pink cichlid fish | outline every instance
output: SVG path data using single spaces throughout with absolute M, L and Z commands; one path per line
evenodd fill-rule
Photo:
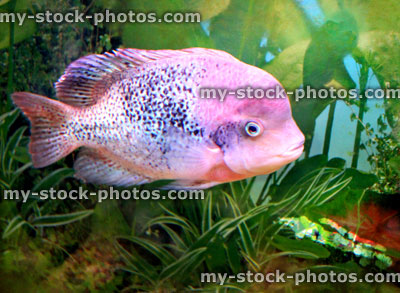
M 16 92 L 12 96 L 14 102 L 31 121 L 31 138 L 29 148 L 34 166 L 38 168 L 54 163 L 78 148 L 83 147 L 74 165 L 76 177 L 90 183 L 126 186 L 148 183 L 156 180 L 169 179 L 176 180 L 170 184 L 169 188 L 206 188 L 218 184 L 273 172 L 298 158 L 303 152 L 304 136 L 292 118 L 289 100 L 285 93 L 283 98 L 240 99 L 228 92 L 224 100 L 199 98 L 200 88 L 218 88 L 235 89 L 248 87 L 264 89 L 282 87 L 273 76 L 258 68 L 244 63 L 223 51 L 200 48 L 177 50 L 152 50 L 122 49 L 102 55 L 91 55 L 81 58 L 69 65 L 64 74 L 56 84 L 57 100 L 26 92 Z

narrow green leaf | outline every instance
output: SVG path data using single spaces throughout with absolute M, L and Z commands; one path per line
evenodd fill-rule
M 147 225 L 150 226 L 157 224 L 171 224 L 176 225 L 182 228 L 183 230 L 196 237 L 198 236 L 198 234 L 194 227 L 192 227 L 191 223 L 188 222 L 184 219 L 180 217 L 176 218 L 172 216 L 161 216 L 150 220 Z
M 203 233 L 211 228 L 212 224 L 212 213 L 213 209 L 212 202 L 212 192 L 208 192 L 207 196 L 205 200 L 205 204 L 203 206 L 202 225 L 202 233 Z
M 3 155 L 2 161 L 2 165 L 3 171 L 9 172 L 10 171 L 12 162 L 13 162 L 12 153 L 15 152 L 15 149 L 18 145 L 21 139 L 23 134 L 27 127 L 24 126 L 17 129 L 17 131 L 10 137 L 8 141 L 5 149 Z
M 161 224 L 162 228 L 166 231 L 171 238 L 175 245 L 180 249 L 184 251 L 187 250 L 188 247 L 184 240 L 178 235 L 178 233 L 166 225 L 165 224 Z
M 255 252 L 252 238 L 249 230 L 246 224 L 247 223 L 241 223 L 238 227 L 239 233 L 241 237 L 240 238 L 243 245 L 244 251 L 252 257 L 256 256 L 255 255 Z M 225 193 L 224 194 L 228 201 L 235 216 L 236 217 L 240 216 L 241 214 L 240 210 L 237 204 L 229 194 Z M 252 184 L 253 183 L 249 184 L 248 185 L 243 193 L 243 196 L 247 196 L 246 191 L 250 184 L 250 189 Z
M 237 242 L 235 238 L 230 238 L 225 245 L 225 248 L 227 256 L 228 261 L 231 268 L 234 273 L 238 273 L 242 271 L 241 260 L 240 254 L 238 253 L 239 249 Z
M 129 271 L 147 280 L 150 284 L 154 284 L 155 282 L 158 278 L 158 272 L 145 260 L 138 255 L 135 255 L 126 250 L 118 241 L 118 237 L 115 242 L 115 244 L 118 250 L 122 256 L 126 263 L 128 263 Z
M 17 146 L 15 149 L 14 153 L 12 153 L 10 154 L 13 159 L 21 163 L 25 163 L 24 164 L 31 162 L 31 158 L 27 147 L 23 146 Z
M 21 216 L 17 215 L 10 221 L 6 227 L 3 232 L 2 238 L 4 239 L 9 237 L 10 235 L 16 231 L 25 224 L 27 224 L 27 223 Z
M 164 265 L 169 264 L 175 260 L 174 256 L 160 245 L 151 241 L 147 240 L 143 238 L 132 236 L 128 236 L 130 237 L 120 237 L 120 239 L 124 239 L 139 245 L 158 258 Z
M 10 183 L 10 186 L 12 186 L 15 181 L 24 171 L 32 166 L 32 162 L 28 163 L 17 169 L 13 174 L 13 176 Z
M 37 184 L 32 188 L 32 192 L 38 192 L 41 190 L 48 190 L 52 187 L 56 186 L 58 184 L 63 180 L 66 178 L 70 177 L 74 174 L 74 170 L 70 168 L 64 168 L 56 170 L 44 178 Z
M 93 210 L 83 210 L 85 211 L 80 211 L 71 213 L 56 215 L 48 215 L 34 218 L 31 223 L 33 226 L 40 227 L 51 227 L 69 224 L 80 220 L 85 218 L 89 216 L 93 213 Z
M 184 255 L 179 259 L 165 268 L 160 274 L 160 279 L 164 280 L 172 278 L 178 274 L 186 272 L 191 272 L 199 265 L 204 261 L 204 256 L 207 249 L 206 247 L 202 247 L 191 251 Z

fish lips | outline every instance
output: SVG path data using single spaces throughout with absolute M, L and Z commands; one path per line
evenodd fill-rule
M 304 148 L 304 140 L 302 140 L 302 141 L 296 144 L 283 153 L 279 155 L 279 157 L 286 158 L 294 158 L 293 160 L 298 159 L 296 158 L 300 157 L 303 152 Z
M 253 176 L 272 173 L 278 170 L 285 165 L 290 163 L 294 161 L 302 155 L 304 147 L 304 142 L 300 142 L 283 153 L 274 155 L 268 158 L 262 165 L 256 166 L 250 166 L 246 160 L 242 157 L 238 158 L 236 157 L 233 164 L 232 160 L 225 158 L 225 162 L 228 167 L 235 173 L 244 175 Z
M 248 172 L 254 173 L 258 175 L 264 174 L 268 174 L 274 172 L 278 170 L 285 165 L 290 163 L 294 161 L 300 157 L 303 152 L 304 148 L 304 139 L 294 145 L 288 149 L 283 153 L 275 155 L 269 158 L 265 165 L 257 168 L 247 166 L 245 161 L 245 167 Z

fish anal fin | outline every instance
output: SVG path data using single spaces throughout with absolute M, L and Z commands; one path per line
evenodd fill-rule
M 102 184 L 120 186 L 128 186 L 144 184 L 153 180 L 141 175 L 133 173 L 132 171 L 119 164 L 109 157 L 100 149 L 83 148 L 80 152 L 78 158 L 74 163 L 75 177 L 87 182 L 95 184 Z

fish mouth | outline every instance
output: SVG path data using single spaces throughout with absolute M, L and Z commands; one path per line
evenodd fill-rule
M 291 157 L 299 157 L 302 153 L 304 149 L 304 140 L 302 140 L 302 141 L 298 143 L 279 156 L 282 157 L 286 157 L 284 158 Z

